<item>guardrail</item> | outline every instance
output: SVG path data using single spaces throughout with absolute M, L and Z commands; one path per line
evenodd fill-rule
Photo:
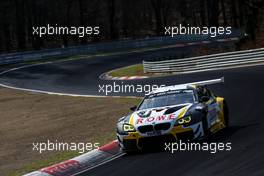
M 169 45 L 177 43 L 186 41 L 190 42 L 195 41 L 206 40 L 207 36 L 179 36 L 174 38 L 166 37 L 156 37 L 143 39 L 133 40 L 127 40 L 110 42 L 106 42 L 81 46 L 70 47 L 66 48 L 48 49 L 37 51 L 32 51 L 16 53 L 4 54 L 0 54 L 0 65 L 17 63 L 19 62 L 39 60 L 50 58 L 67 57 L 77 55 L 83 55 L 107 52 L 112 52 L 128 50 L 133 49 L 139 49 L 148 47 L 152 47 L 165 45 Z
M 171 60 L 150 62 L 148 61 L 143 61 L 144 72 L 147 73 L 189 73 L 193 72 L 206 71 L 220 69 L 231 67 L 238 67 L 251 64 L 264 64 L 264 47 L 259 49 L 248 50 L 233 52 L 223 53 L 203 56 L 187 58 Z
M 81 46 L 70 47 L 66 48 L 48 49 L 37 51 L 32 51 L 16 53 L 4 54 L 0 54 L 0 65 L 18 63 L 18 62 L 31 61 L 45 59 L 50 58 L 65 57 L 77 55 L 83 55 L 99 53 L 105 52 L 112 52 L 129 50 L 134 49 L 140 49 L 144 48 L 161 46 L 172 45 L 179 43 L 189 42 L 206 41 L 210 41 L 219 40 L 227 38 L 237 37 L 241 37 L 242 35 L 241 31 L 236 29 L 237 30 L 233 30 L 232 35 L 226 36 L 219 36 L 212 38 L 207 35 L 180 35 L 173 38 L 169 37 L 155 37 L 142 39 L 132 40 L 123 40 L 110 42 L 106 42 Z

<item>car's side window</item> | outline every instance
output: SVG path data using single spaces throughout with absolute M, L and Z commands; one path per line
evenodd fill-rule
M 215 97 L 213 93 L 209 90 L 208 89 L 209 94 L 212 99 L 215 99 Z
M 207 96 L 205 89 L 203 87 L 199 87 L 198 90 L 198 95 L 199 99 L 200 99 L 205 96 Z
M 198 92 L 198 97 L 201 102 L 208 102 L 208 101 L 213 99 L 214 98 L 211 93 L 207 88 L 203 87 L 199 87 L 198 91 L 197 94 Z
M 199 101 L 201 101 L 203 95 L 201 90 L 199 89 L 197 89 L 197 93 Z

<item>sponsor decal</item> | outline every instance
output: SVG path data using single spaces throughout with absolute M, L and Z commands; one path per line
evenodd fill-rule
M 168 115 L 162 115 L 155 117 L 151 117 L 145 118 L 139 117 L 136 122 L 137 125 L 140 124 L 155 122 L 170 120 L 173 120 L 177 118 L 178 117 L 174 114 L 170 114 Z

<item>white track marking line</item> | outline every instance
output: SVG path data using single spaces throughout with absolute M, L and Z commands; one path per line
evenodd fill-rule
M 116 98 L 140 98 L 136 96 L 113 96 L 95 95 L 90 95 L 76 94 L 72 94 L 56 92 L 45 91 L 33 89 L 29 89 L 25 88 L 11 86 L 1 83 L 0 82 L 0 86 L 6 88 L 23 91 L 38 93 L 45 94 L 53 95 L 66 96 L 77 97 L 94 98 L 109 98 L 107 97 Z M 35 66 L 51 64 L 56 63 L 65 62 L 75 60 L 77 59 L 69 59 L 67 60 L 63 60 L 48 62 L 34 64 L 30 65 L 26 65 L 14 68 L 1 72 L 0 75 L 3 75 L 10 72 L 21 69 L 26 68 L 34 67 Z M 81 58 L 79 59 L 84 59 L 82 58 Z
M 96 95 L 90 95 L 74 94 L 61 93 L 45 91 L 32 89 L 22 88 L 10 86 L 4 84 L 0 84 L 1 87 L 17 90 L 30 92 L 37 93 L 52 95 L 65 96 L 76 97 L 93 98 L 139 98 L 141 97 L 133 96 L 112 96 Z

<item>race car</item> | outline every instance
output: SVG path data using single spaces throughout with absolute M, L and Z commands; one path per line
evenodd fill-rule
M 158 142 L 186 140 L 196 140 L 204 139 L 222 129 L 228 127 L 228 107 L 225 99 L 214 94 L 207 88 L 207 85 L 212 84 L 220 83 L 224 82 L 224 78 L 217 79 L 197 82 L 171 86 L 163 87 L 157 89 L 146 95 L 139 105 L 131 108 L 134 112 L 119 119 L 117 123 L 117 137 L 120 147 L 126 152 L 138 151 L 144 149 L 145 146 Z

